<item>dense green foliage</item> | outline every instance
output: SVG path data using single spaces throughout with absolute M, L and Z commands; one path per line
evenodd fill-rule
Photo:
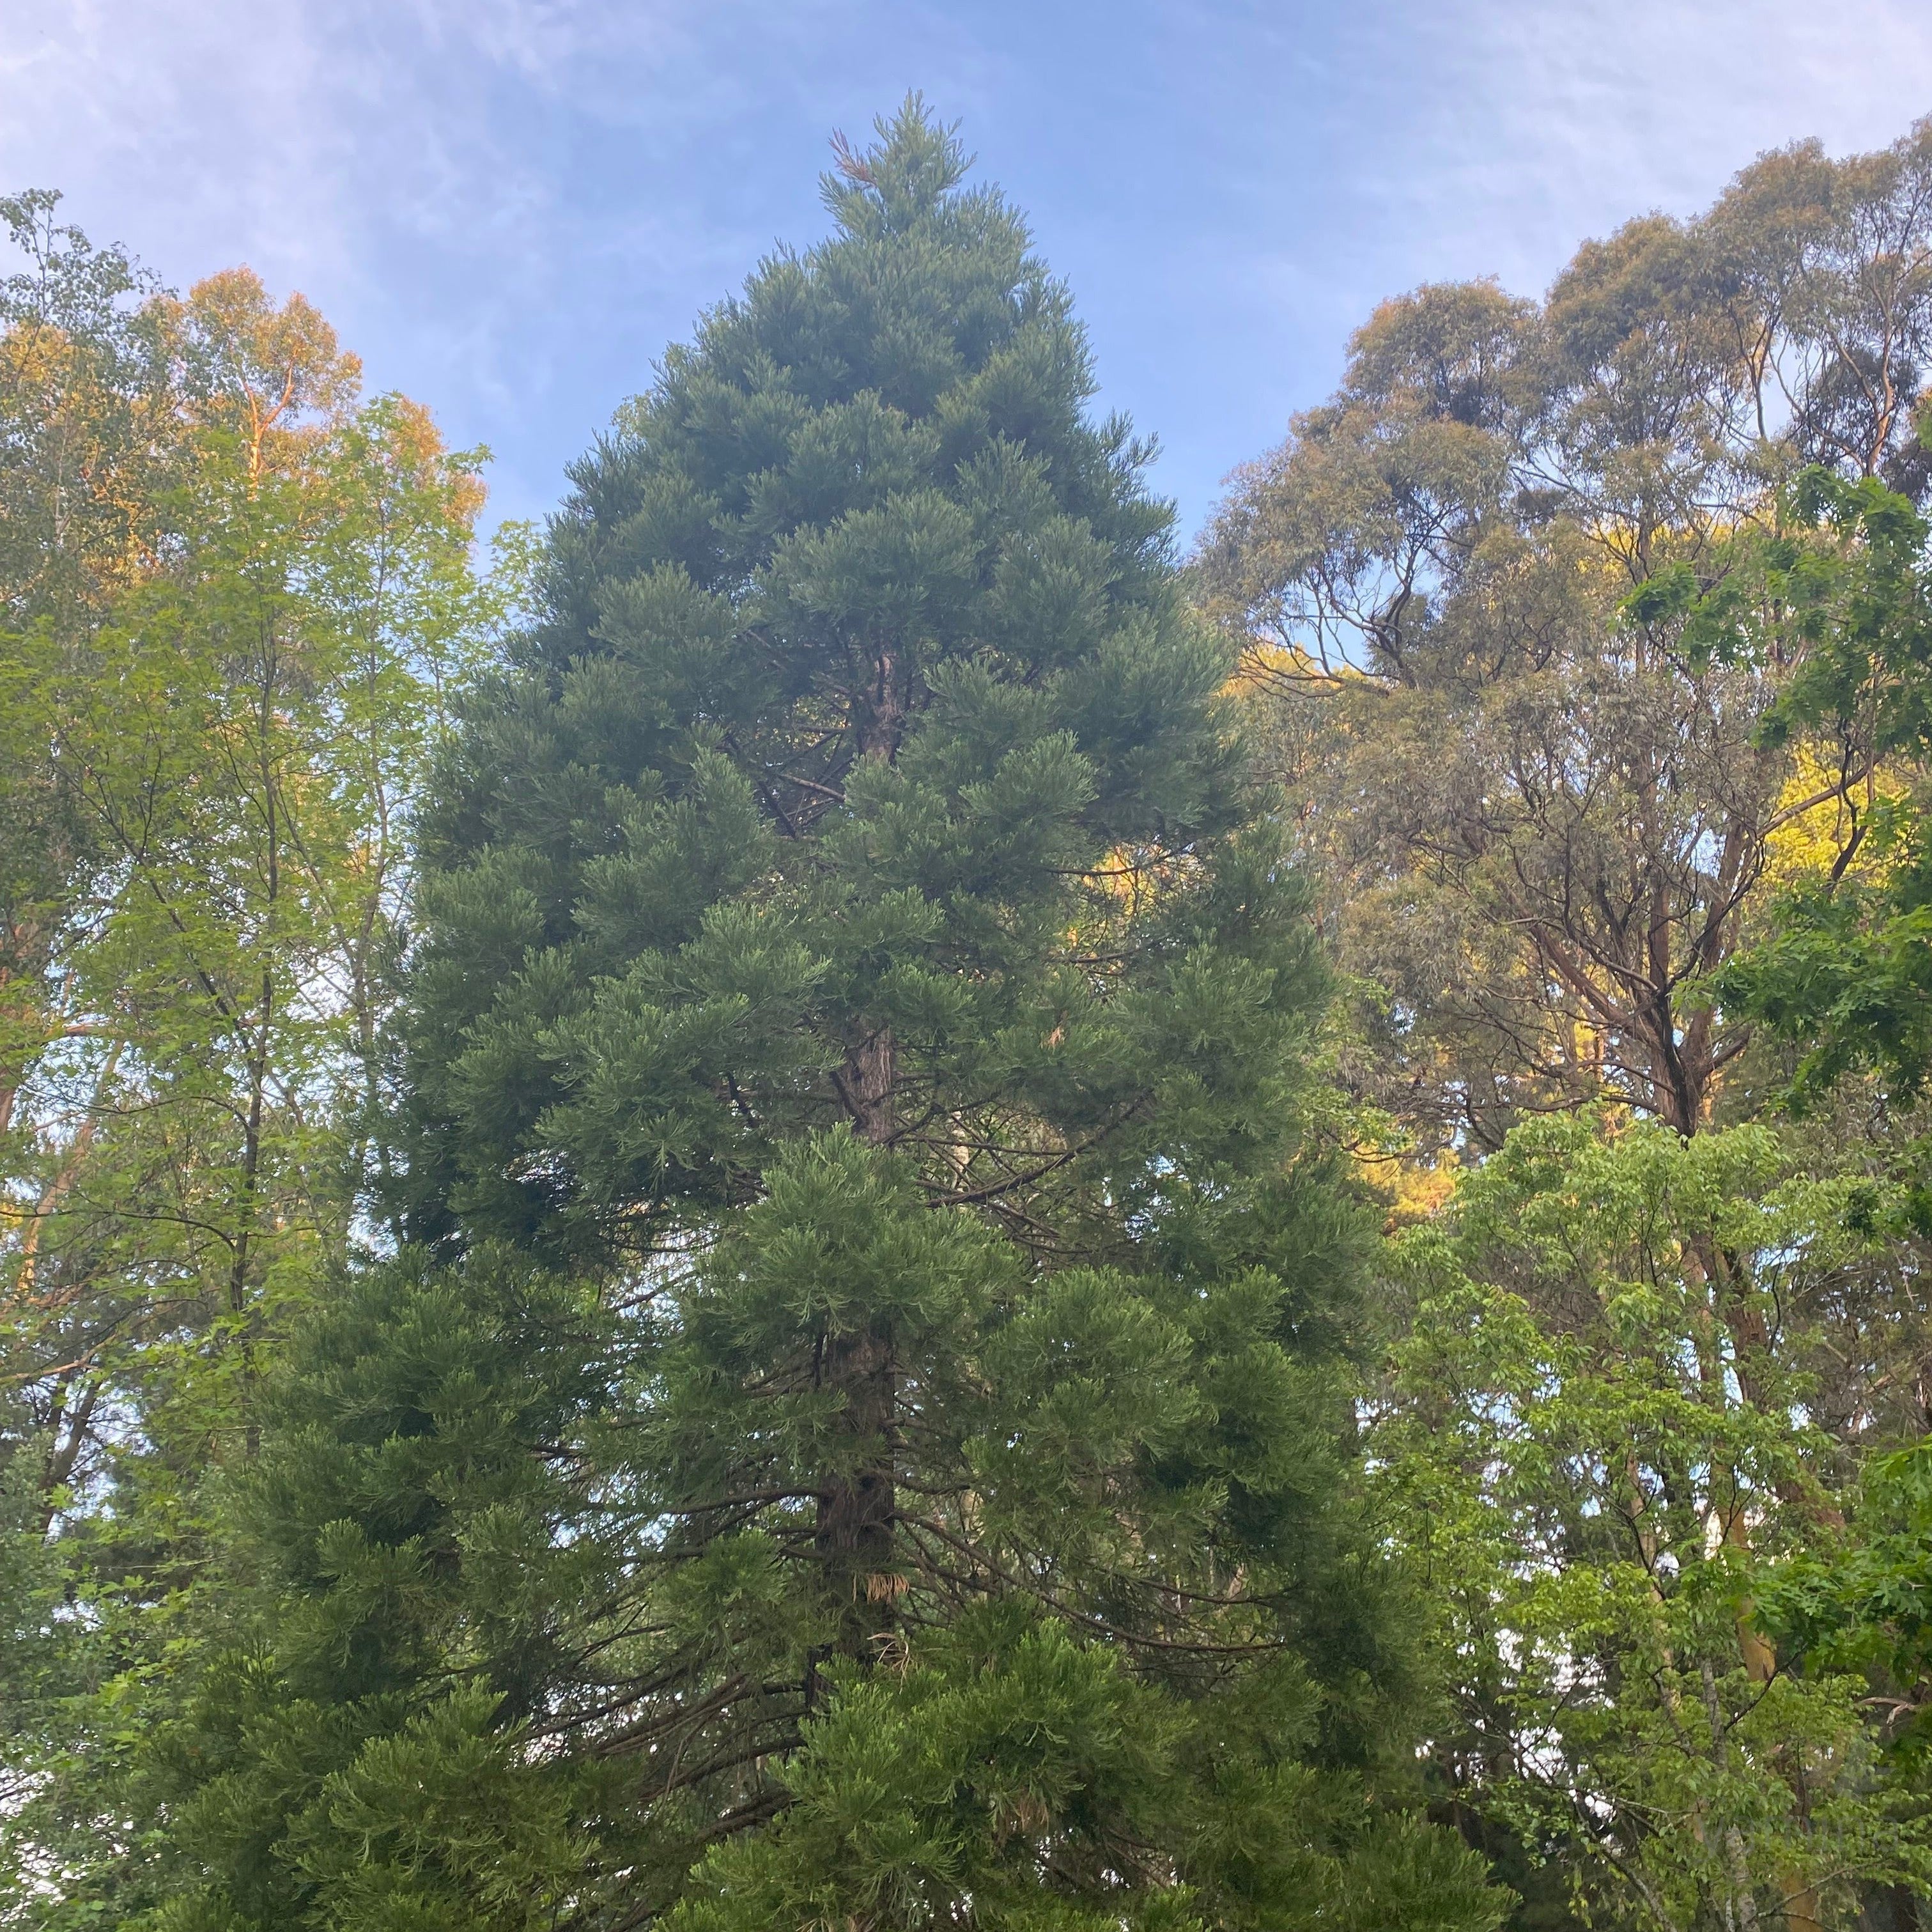
M 1413 1313 L 1395 1359 L 1381 1443 L 1444 1617 L 1443 1646 L 1456 1660 L 1457 1721 L 1437 1746 L 1460 1798 L 1568 1867 L 1585 1897 L 1601 1904 L 1627 1888 L 1658 1923 L 1688 1926 L 1712 1910 L 1736 1923 L 1761 1902 L 1798 1917 L 1857 1909 L 1857 1885 L 1932 1877 L 1926 1822 L 1904 1792 L 1876 1798 L 1862 1673 L 1780 1671 L 1753 1609 L 1754 1580 L 1828 1544 L 1840 1468 L 1817 1363 L 1845 1340 L 1832 1302 L 1886 1256 L 1882 1204 L 1864 1181 L 1807 1178 L 1766 1130 L 1749 1127 L 1684 1139 L 1651 1124 L 1608 1135 L 1587 1118 L 1526 1124 L 1460 1190 L 1456 1212 L 1406 1232 L 1390 1259 Z
M 1124 428 L 1090 423 L 1083 338 L 1004 203 L 964 188 L 953 138 L 912 110 L 827 182 L 833 238 L 765 266 L 584 463 L 551 541 L 541 616 L 466 709 L 425 801 L 392 1193 L 412 1249 L 332 1296 L 284 1370 L 260 1456 L 229 1484 L 235 1577 L 191 1665 L 199 1686 L 142 1772 L 166 1828 L 152 1874 L 170 1927 L 455 1925 L 970 1922 L 1010 1925 L 1493 1924 L 1506 1902 L 1453 1835 L 1409 1815 L 1415 1659 L 1354 1473 L 1359 1232 L 1300 1136 L 1324 982 L 1300 887 L 1243 760 L 1222 641 L 1190 614 Z
M 6 284 L 0 439 L 8 464 L 0 688 L 9 728 L 0 804 L 10 830 L 0 898 L 0 1157 L 5 1163 L 10 1289 L 0 1322 L 0 1474 L 6 1497 L 8 1781 L 0 1832 L 21 1846 L 6 1880 L 26 1894 L 99 1865 L 103 1839 L 129 1826 L 114 1792 L 143 1685 L 177 1681 L 173 1642 L 200 1615 L 214 1526 L 206 1479 L 260 1441 L 264 1352 L 345 1256 L 368 1148 L 411 805 L 446 691 L 485 640 L 488 601 L 470 571 L 471 520 L 480 498 L 469 464 L 446 452 L 423 412 L 398 398 L 358 399 L 356 364 L 299 298 L 277 309 L 245 271 L 211 278 L 181 301 L 147 289 L 122 260 L 52 225 L 46 196 L 8 206 L 31 268 Z
M 1704 651 L 1738 657 L 1772 649 L 1792 632 L 1809 647 L 1763 722 L 1762 736 L 1774 745 L 1808 733 L 1827 733 L 1846 748 L 1843 770 L 1864 782 L 1847 787 L 1845 836 L 1826 874 L 1793 882 L 1774 932 L 1730 968 L 1722 988 L 1730 1004 L 1803 1048 L 1793 1079 L 1797 1098 L 1826 1097 L 1852 1071 L 1876 1073 L 1887 1092 L 1908 1104 L 1932 1069 L 1932 1026 L 1925 997 L 1932 987 L 1932 862 L 1921 823 L 1922 801 L 1903 779 L 1932 749 L 1932 579 L 1927 560 L 1928 524 L 1910 500 L 1869 477 L 1852 484 L 1820 469 L 1804 472 L 1786 504 L 1786 528 L 1735 544 L 1723 577 L 1692 597 L 1690 584 L 1658 586 L 1664 596 L 1688 598 L 1686 632 Z
M 574 466 L 563 508 L 494 581 L 472 568 L 476 480 L 413 404 L 367 402 L 322 318 L 236 271 L 175 298 L 28 195 L 3 206 L 25 266 L 0 294 L 0 1128 L 8 1226 L 0 1360 L 0 1924 L 208 1932 L 818 1931 L 1270 1932 L 1915 1931 L 1932 1886 L 1932 1294 L 1928 1294 L 1932 395 L 1932 125 L 1876 156 L 1766 155 L 1696 220 L 1647 218 L 1582 250 L 1540 303 L 1480 284 L 1417 290 L 1370 318 L 1336 396 L 1245 472 L 1186 568 L 1126 425 L 1096 418 L 1086 338 L 1017 216 L 916 100 L 826 178 L 826 238 L 761 263 Z

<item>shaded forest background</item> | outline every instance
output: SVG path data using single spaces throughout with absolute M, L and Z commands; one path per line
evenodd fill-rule
M 916 103 L 826 177 L 830 238 L 764 263 L 596 440 L 551 524 L 476 544 L 484 453 L 446 449 L 422 404 L 374 397 L 320 315 L 237 268 L 178 296 L 32 192 L 2 202 L 16 261 L 0 297 L 0 1050 L 5 1297 L 0 1334 L 0 1924 L 195 1928 L 846 1927 L 1915 1928 L 1932 1906 L 1932 127 L 1844 161 L 1804 143 L 1760 158 L 1698 219 L 1645 216 L 1580 250 L 1540 302 L 1482 281 L 1418 289 L 1366 320 L 1338 392 L 1247 467 L 1186 556 L 1128 424 L 1094 418 L 1087 341 L 1018 217 Z

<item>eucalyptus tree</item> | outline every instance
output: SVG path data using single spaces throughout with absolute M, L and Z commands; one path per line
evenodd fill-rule
M 1432 1144 L 1493 1147 L 1514 1118 L 1600 1096 L 1618 1096 L 1686 1134 L 1707 1124 L 1724 1074 L 1752 1034 L 1709 990 L 1796 850 L 1829 864 L 1859 833 L 1876 751 L 1850 721 L 1820 716 L 1802 739 L 1768 740 L 1757 728 L 1806 646 L 1795 626 L 1772 649 L 1744 658 L 1702 653 L 1681 634 L 1684 605 L 1646 592 L 1661 572 L 1713 585 L 1744 530 L 1775 527 L 1783 494 L 1806 464 L 1922 487 L 1916 424 L 1932 313 L 1932 129 L 1924 126 L 1882 153 L 1832 164 L 1811 143 L 1762 158 L 1697 220 L 1646 217 L 1580 250 L 1540 302 L 1512 298 L 1488 282 L 1426 288 L 1383 305 L 1358 334 L 1342 390 L 1236 481 L 1199 560 L 1206 592 L 1249 648 L 1251 676 L 1274 692 L 1312 857 L 1330 880 L 1329 914 L 1364 988 L 1359 1070 L 1364 1094 Z

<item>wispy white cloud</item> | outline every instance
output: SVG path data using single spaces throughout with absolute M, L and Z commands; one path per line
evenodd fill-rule
M 1396 214 L 1424 211 L 1437 234 L 1472 228 L 1489 242 L 1498 268 L 1546 272 L 1552 248 L 1567 252 L 1584 230 L 1594 231 L 1655 206 L 1682 213 L 1706 203 L 1737 170 L 1766 148 L 1814 135 L 1839 152 L 1882 145 L 1932 108 L 1932 12 L 1918 0 L 1511 0 L 1417 16 L 1420 60 L 1439 77 L 1399 177 L 1376 170 L 1373 185 Z
M 14 0 L 0 10 L 0 185 L 59 185 L 90 232 L 124 240 L 177 283 L 240 259 L 320 302 L 383 381 L 435 402 L 457 435 L 497 444 L 506 506 L 524 509 L 553 494 L 560 466 L 673 337 L 781 235 L 808 240 L 822 225 L 812 180 L 831 127 L 859 130 L 914 85 L 967 120 L 969 142 L 1034 214 L 1044 247 L 1081 292 L 1109 392 L 1166 439 L 1166 481 L 1197 515 L 1220 476 L 1331 380 L 1347 329 L 1378 296 L 1426 278 L 1495 271 L 1516 287 L 1541 286 L 1580 238 L 1652 206 L 1688 212 L 1762 148 L 1813 133 L 1840 152 L 1888 141 L 1932 105 L 1932 7 L 1904 0 Z

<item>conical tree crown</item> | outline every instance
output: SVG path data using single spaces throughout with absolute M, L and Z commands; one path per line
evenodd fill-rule
M 1309 1036 L 1324 994 L 1302 905 L 1220 696 L 1230 665 L 1179 600 L 1166 530 L 1124 425 L 1093 423 L 1084 340 L 1010 208 L 964 186 L 961 151 L 915 104 L 827 180 L 832 238 L 762 266 L 581 466 L 550 542 L 547 612 L 460 733 L 425 826 L 422 930 L 404 1053 L 404 1216 L 422 1248 L 345 1294 L 298 1363 L 253 1502 L 253 1545 L 282 1591 L 279 1662 L 217 1676 L 194 1761 L 221 1768 L 194 1807 L 204 1862 L 242 1874 L 194 1923 L 728 1928 L 1490 1926 L 1495 1910 L 1454 1840 L 1379 1816 L 1364 1774 L 1402 1762 L 1383 1571 L 1349 1502 L 1352 1219 L 1297 1143 Z
M 844 1120 L 919 1154 L 946 1192 L 989 1201 L 1030 1191 L 1092 1150 L 1145 1160 L 1153 1094 L 1176 1066 L 1124 994 L 1147 970 L 1162 975 L 1166 1016 L 1201 916 L 1254 956 L 1240 987 L 1185 978 L 1201 1035 L 1188 1084 L 1233 1084 L 1190 1120 L 1210 1158 L 1274 1128 L 1283 1042 L 1313 992 L 1291 896 L 1264 884 L 1268 855 L 1210 866 L 1204 848 L 1237 814 L 1234 750 L 1216 697 L 1228 666 L 1176 599 L 1166 507 L 1146 496 L 1125 426 L 1090 422 L 1088 350 L 1064 292 L 1030 254 L 1024 226 L 995 194 L 964 190 L 957 140 L 912 108 L 826 181 L 838 232 L 810 254 L 775 257 L 663 364 L 659 381 L 574 474 L 577 493 L 554 530 L 548 615 L 464 736 L 426 830 L 428 924 L 418 977 L 410 1202 L 424 1233 L 502 1234 L 570 1252 L 652 1244 L 669 1219 L 748 1199 L 772 1148 L 790 1134 Z

